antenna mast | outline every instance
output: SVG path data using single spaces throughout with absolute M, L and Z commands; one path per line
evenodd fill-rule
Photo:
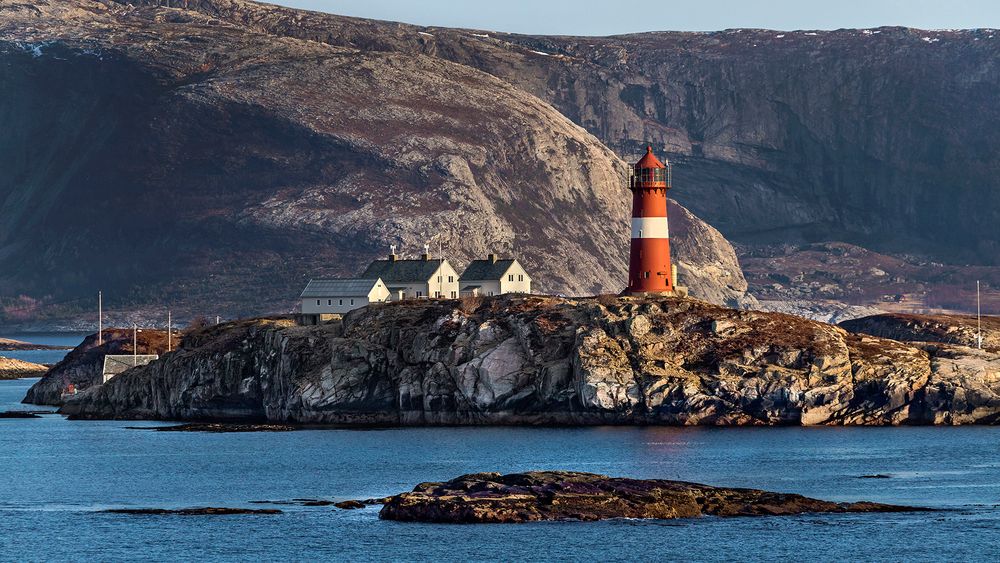
M 980 286 L 980 282 L 981 281 L 977 280 L 977 347 L 982 350 L 982 340 L 981 317 L 981 307 Z
M 99 315 L 98 338 L 98 346 L 103 345 L 103 322 L 102 299 L 102 291 L 99 291 L 99 304 L 98 302 L 99 310 Z
M 172 325 L 171 312 L 172 311 L 168 310 L 168 324 L 167 329 L 168 335 L 168 352 L 172 351 Z
M 137 366 L 137 327 L 136 323 L 133 323 L 133 363 L 134 367 Z

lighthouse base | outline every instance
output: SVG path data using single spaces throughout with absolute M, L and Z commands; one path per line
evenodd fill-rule
M 652 297 L 688 297 L 688 288 L 684 286 L 675 286 L 672 290 L 662 291 L 631 291 L 628 289 L 624 290 L 620 295 L 625 296 Z

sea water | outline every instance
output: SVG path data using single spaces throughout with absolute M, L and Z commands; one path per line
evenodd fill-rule
M 40 418 L 0 420 L 0 560 L 290 560 L 469 561 L 801 560 L 816 561 L 901 560 L 994 560 L 1000 557 L 1000 429 L 991 427 L 686 429 L 678 428 L 416 428 L 381 430 L 310 430 L 282 433 L 182 433 L 132 429 L 128 426 L 155 427 L 162 423 L 71 421 L 51 413 Z M 101 513 L 106 508 L 267 507 L 250 501 L 316 498 L 336 500 L 378 497 L 409 490 L 417 484 L 480 471 L 513 471 L 565 469 L 644 478 L 664 478 L 797 493 L 837 501 L 867 500 L 939 508 L 938 512 L 743 518 L 707 518 L 667 521 L 614 520 L 594 523 L 559 522 L 506 525 L 445 525 L 379 521 L 377 507 L 350 511 L 327 507 L 278 506 L 285 513 L 271 516 L 137 516 Z M 33 380 L 0 382 L 0 410 L 35 408 L 18 404 Z M 870 474 L 890 474 L 888 479 L 859 478 Z
M 1 333 L 0 338 L 10 339 L 40 345 L 74 347 L 82 343 L 88 333 L 46 332 L 36 332 L 32 333 Z M 62 360 L 69 350 L 0 350 L 0 356 L 36 363 L 52 365 Z

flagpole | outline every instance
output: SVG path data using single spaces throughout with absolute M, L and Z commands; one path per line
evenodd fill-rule
M 977 347 L 982 350 L 982 340 L 981 317 L 981 301 L 980 286 L 980 282 L 981 281 L 977 280 Z

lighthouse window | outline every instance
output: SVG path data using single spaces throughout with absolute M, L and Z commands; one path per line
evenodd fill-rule
M 650 273 L 651 272 L 647 271 L 645 272 L 644 273 L 644 278 L 648 279 L 650 277 Z

